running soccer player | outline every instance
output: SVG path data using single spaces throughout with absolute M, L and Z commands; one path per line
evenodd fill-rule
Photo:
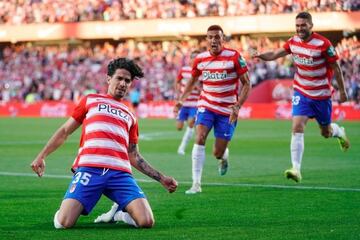
M 138 144 L 138 123 L 135 117 L 121 101 L 125 96 L 132 82 L 135 77 L 143 77 L 143 73 L 140 67 L 131 60 L 124 58 L 117 58 L 109 63 L 107 76 L 108 88 L 107 94 L 90 94 L 82 98 L 76 107 L 72 115 L 54 134 L 32 163 L 31 168 L 37 173 L 39 177 L 43 176 L 45 169 L 45 158 L 61 146 L 70 134 L 83 125 L 78 154 L 72 168 L 75 173 L 59 209 L 54 216 L 54 228 L 70 228 L 74 226 L 79 216 L 89 214 L 103 194 L 116 203 L 119 207 L 112 217 L 116 221 L 123 221 L 137 227 L 152 228 L 154 221 L 152 210 L 143 192 L 136 182 L 132 175 L 131 165 L 141 172 L 159 182 L 170 192 L 175 192 L 178 183 L 171 177 L 165 176 L 149 165 L 139 152 Z
M 219 160 L 219 175 L 225 175 L 228 168 L 228 163 L 229 151 L 227 147 L 232 137 L 236 127 L 239 110 L 245 101 L 251 88 L 247 67 L 244 59 L 235 49 L 224 48 L 224 33 L 222 28 L 218 25 L 212 25 L 207 30 L 207 41 L 209 50 L 197 55 L 192 66 L 192 76 L 187 85 L 182 95 L 177 102 L 174 108 L 174 112 L 177 113 L 185 100 L 190 94 L 192 89 L 200 77 L 202 84 L 202 91 L 197 105 L 198 109 L 195 123 L 196 127 L 196 137 L 192 152 L 192 177 L 193 183 L 191 188 L 184 193 L 189 194 L 195 194 L 201 192 L 201 180 L 202 172 L 205 160 L 205 145 L 207 137 L 211 129 L 214 128 L 215 142 L 213 150 L 213 154 Z M 242 85 L 239 95 L 240 81 Z
M 192 136 L 194 131 L 193 126 L 194 128 L 195 117 L 197 109 L 196 107 L 200 94 L 200 86 L 199 84 L 194 87 L 189 96 L 184 102 L 179 112 L 176 123 L 176 127 L 180 132 L 184 126 L 184 122 L 187 121 L 187 127 L 183 136 L 181 143 L 178 148 L 177 152 L 181 155 L 185 155 L 185 151 L 186 147 Z M 185 87 L 187 83 L 191 77 L 191 66 L 196 55 L 200 53 L 200 52 L 196 50 L 191 53 L 190 58 L 190 66 L 183 66 L 179 72 L 177 77 L 176 86 L 175 88 L 177 96 L 181 96 L 184 91 Z
M 285 176 L 289 179 L 300 182 L 302 178 L 301 173 L 301 165 L 304 148 L 304 130 L 309 118 L 315 118 L 319 125 L 321 131 L 321 135 L 326 138 L 333 137 L 338 139 L 341 148 L 344 152 L 351 146 L 346 136 L 344 128 L 335 123 L 331 123 L 332 104 L 331 99 L 331 80 L 334 72 L 340 94 L 340 103 L 347 101 L 348 97 L 345 89 L 343 76 L 339 65 L 337 61 L 338 57 L 334 48 L 328 39 L 312 31 L 313 26 L 312 17 L 308 12 L 301 12 L 296 17 L 296 35 L 290 38 L 280 49 L 263 53 L 259 53 L 252 51 L 252 57 L 261 59 L 266 61 L 270 61 L 291 54 L 293 58 L 296 68 L 296 72 L 294 78 L 294 94 L 292 100 L 292 119 L 291 156 L 292 168 L 285 171 Z

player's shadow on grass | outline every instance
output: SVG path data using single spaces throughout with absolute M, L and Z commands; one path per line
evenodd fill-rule
M 81 223 L 77 224 L 72 228 L 75 229 L 92 229 L 90 228 L 97 229 L 135 229 L 135 227 L 129 225 L 124 223 L 93 223 L 89 222 L 91 223 Z
M 89 223 L 81 222 L 83 223 L 78 223 L 73 227 L 69 229 L 65 230 L 58 230 L 61 231 L 72 231 L 78 229 L 82 230 L 83 229 L 88 229 L 86 230 L 95 229 L 112 229 L 110 230 L 117 229 L 134 229 L 135 227 L 129 225 L 124 223 L 97 223 L 87 222 Z M 38 227 L 39 229 L 48 230 L 55 230 L 53 223 L 54 222 L 48 222 L 44 223 L 41 223 L 32 225 L 29 229 L 34 229 L 34 227 Z

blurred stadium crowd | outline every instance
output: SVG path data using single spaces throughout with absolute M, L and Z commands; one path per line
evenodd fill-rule
M 174 83 L 178 71 L 182 65 L 187 64 L 189 52 L 194 49 L 206 49 L 206 42 L 193 39 L 184 41 L 137 42 L 130 40 L 115 44 L 106 43 L 95 45 L 88 43 L 80 45 L 45 46 L 28 44 L 20 44 L 5 47 L 0 54 L 0 99 L 5 101 L 14 100 L 24 100 L 29 103 L 40 100 L 76 100 L 80 95 L 95 92 L 104 92 L 106 88 L 106 83 L 105 79 L 107 62 L 116 56 L 124 56 L 135 58 L 145 71 L 145 78 L 134 83 L 134 89 L 141 91 L 142 101 L 174 99 Z M 250 71 L 251 80 L 254 85 L 266 79 L 283 78 L 292 78 L 294 70 L 290 56 L 271 62 L 264 62 L 250 59 L 247 51 L 251 46 L 263 51 L 282 46 L 283 41 L 266 38 L 260 38 L 252 39 L 246 36 L 241 37 L 235 37 L 226 44 L 228 46 L 239 50 L 247 60 Z M 360 84 L 360 43 L 356 37 L 342 39 L 336 47 L 345 79 L 347 89 L 351 99 L 359 102 Z
M 5 1 L 0 1 L 0 24 L 4 23 L 11 24 L 38 23 L 74 22 L 87 21 L 116 21 L 126 19 L 143 19 L 192 17 L 215 16 L 232 16 L 260 14 L 272 14 L 298 12 L 302 10 L 323 12 L 326 11 L 354 11 L 360 9 L 360 1 L 356 0 L 274 0 L 267 1 L 263 0 L 61 0 L 9 0 Z

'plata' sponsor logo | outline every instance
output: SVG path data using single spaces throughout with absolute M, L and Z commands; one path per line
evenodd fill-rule
M 313 58 L 309 57 L 311 58 L 301 57 L 297 55 L 294 55 L 293 57 L 294 61 L 298 64 L 305 65 L 313 65 L 314 61 L 313 62 Z
M 127 121 L 129 121 L 129 115 L 121 111 L 120 109 L 114 108 L 107 104 L 99 104 L 98 107 L 98 111 L 102 112 L 104 111 L 111 114 L 116 115 L 122 118 Z
M 227 73 L 225 70 L 222 72 L 217 72 L 203 71 L 202 74 L 203 77 L 202 80 L 208 80 L 206 79 L 213 80 L 222 80 L 227 78 Z

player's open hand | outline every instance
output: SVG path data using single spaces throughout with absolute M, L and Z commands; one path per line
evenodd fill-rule
M 176 191 L 178 185 L 177 181 L 173 178 L 172 177 L 164 176 L 164 177 L 161 182 L 162 185 L 171 193 Z
M 231 113 L 229 119 L 229 123 L 231 123 L 231 124 L 237 121 L 239 113 L 240 107 L 239 105 L 232 105 L 231 107 L 230 105 L 231 111 Z
M 340 94 L 339 103 L 343 103 L 347 101 L 348 99 L 348 97 L 346 91 L 342 92 L 340 92 Z
M 175 116 L 177 116 L 179 111 L 183 104 L 182 101 L 178 101 L 175 103 L 174 110 L 173 109 Z
M 42 177 L 45 171 L 45 162 L 43 158 L 36 158 L 31 164 L 30 166 L 35 173 L 40 177 Z

